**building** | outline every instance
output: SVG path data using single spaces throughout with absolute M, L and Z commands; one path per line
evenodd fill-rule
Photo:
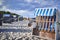
M 60 17 L 59 19 L 60 14 L 58 9 L 55 7 L 51 7 L 47 8 L 36 8 L 35 10 L 36 22 L 37 25 L 36 28 L 33 29 L 33 33 L 34 31 L 36 36 L 37 34 L 41 37 L 47 38 L 51 40 L 56 40 L 54 39 L 58 40 L 60 38 L 58 30 L 60 31 L 58 28 L 59 28 L 58 24 L 60 21 Z
M 11 23 L 11 14 L 3 14 L 3 23 Z
M 0 13 L 0 26 L 2 26 L 2 19 L 3 15 L 4 14 Z
M 4 12 L 6 11 L 0 11 L 1 21 L 2 22 L 3 20 L 3 23 L 11 23 L 19 20 L 19 18 L 18 18 L 20 15 L 14 13 L 8 12 L 10 11 Z

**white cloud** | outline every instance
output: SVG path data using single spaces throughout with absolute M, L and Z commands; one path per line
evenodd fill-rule
M 24 1 L 29 3 L 33 2 L 33 0 L 24 0 Z
M 33 11 L 23 10 L 8 10 L 11 12 L 21 15 L 25 17 L 29 17 L 33 16 L 34 12 L 33 14 Z
M 39 6 L 49 5 L 53 5 L 54 3 L 54 1 L 52 0 L 53 1 L 43 0 L 25 0 L 26 2 L 31 3 L 39 3 L 41 5 Z
M 33 2 L 38 3 L 41 5 L 50 5 L 54 4 L 54 1 L 50 1 L 44 0 L 36 0 Z
M 15 10 L 9 9 L 5 6 L 4 5 L 1 9 L 1 11 L 8 11 L 12 13 L 15 13 L 21 15 L 25 17 L 34 17 L 34 12 L 33 11 L 23 10 Z
M 3 5 L 3 2 L 5 1 L 1 0 L 0 1 L 0 5 Z
M 6 6 L 2 6 L 2 10 L 6 10 L 8 8 Z
M 23 10 L 9 10 L 10 12 L 18 14 L 23 16 L 24 17 L 30 17 L 34 16 L 34 12 L 33 11 Z

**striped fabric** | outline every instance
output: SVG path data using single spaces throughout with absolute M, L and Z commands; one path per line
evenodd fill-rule
M 38 15 L 43 16 L 54 16 L 52 15 L 56 14 L 56 8 L 36 8 L 35 11 L 35 16 L 40 16 Z
M 45 16 L 45 17 L 43 17 L 43 20 L 45 20 L 45 22 L 41 22 L 41 26 L 39 25 L 39 28 L 40 30 L 46 30 L 46 31 L 49 30 L 52 31 L 54 29 L 54 32 L 56 30 L 56 12 L 57 12 L 57 8 L 37 8 L 35 9 L 35 16 L 39 16 L 40 15 L 40 16 Z M 46 22 L 46 19 L 48 19 L 49 22 Z M 53 20 L 53 19 L 55 19 Z M 45 25 L 43 26 L 43 25 Z M 49 16 L 49 17 L 48 16 Z M 48 17 L 48 18 L 47 17 Z M 54 17 L 54 18 L 53 18 Z M 38 19 L 39 20 L 39 19 Z

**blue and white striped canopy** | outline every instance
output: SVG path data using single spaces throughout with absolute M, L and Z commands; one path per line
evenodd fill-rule
M 35 14 L 33 15 L 38 16 L 40 15 L 41 16 L 54 16 L 52 15 L 56 14 L 56 9 L 58 8 L 36 8 L 35 10 Z

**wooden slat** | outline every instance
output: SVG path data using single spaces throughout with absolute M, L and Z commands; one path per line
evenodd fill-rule
M 54 18 L 52 18 L 52 29 L 53 27 L 52 32 L 54 32 Z
M 55 37 L 54 26 L 53 27 L 54 22 L 54 18 L 53 16 L 52 20 L 51 22 L 51 18 L 49 19 L 48 15 L 46 18 L 46 20 L 44 20 L 43 16 L 39 16 L 41 17 L 38 17 L 37 21 L 38 19 L 38 23 L 41 23 L 42 28 L 41 26 L 40 36 L 41 34 L 46 36 L 46 37 L 53 38 L 54 40 Z M 51 23 L 52 21 L 52 25 L 53 28 L 51 32 L 50 31 L 50 21 Z M 46 30 L 41 30 L 46 28 L 47 28 L 48 28 L 46 32 Z M 44 22 L 46 22 L 46 25 L 44 25 Z M 44 26 L 45 26 L 45 27 L 44 28 Z M 43 31 L 43 34 L 42 33 Z M 45 35 L 45 33 L 46 33 L 46 34 Z M 42 37 L 42 36 L 41 35 L 41 37 Z
M 50 21 L 49 23 L 50 20 L 48 16 L 48 32 L 50 32 Z
M 44 16 L 43 18 L 43 31 L 44 29 Z

